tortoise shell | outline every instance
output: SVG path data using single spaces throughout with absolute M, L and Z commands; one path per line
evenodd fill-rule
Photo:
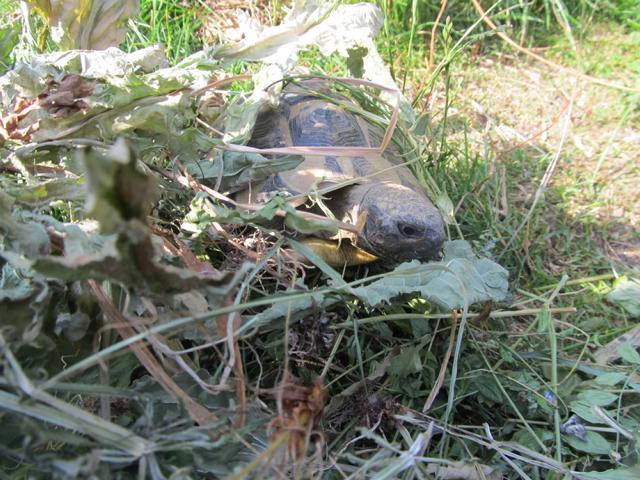
M 305 155 L 304 161 L 293 170 L 279 172 L 249 187 L 243 197 L 248 201 L 262 201 L 279 191 L 295 196 L 302 196 L 331 185 L 345 183 L 344 187 L 330 192 L 325 203 L 338 220 L 355 223 L 365 215 L 366 220 L 360 234 L 353 241 L 355 245 L 381 258 L 395 263 L 411 259 L 428 260 L 438 258 L 445 235 L 442 217 L 408 167 L 396 145 L 392 141 L 384 153 L 367 153 L 360 155 Z M 288 86 L 282 93 L 278 107 L 259 114 L 249 145 L 256 148 L 267 149 L 295 146 L 318 147 L 379 147 L 385 132 L 378 126 L 344 108 L 351 100 L 332 92 L 322 94 L 335 99 L 336 103 L 312 94 L 298 87 Z

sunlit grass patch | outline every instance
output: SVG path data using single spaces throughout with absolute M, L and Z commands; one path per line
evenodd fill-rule
M 129 51 L 158 43 L 163 45 L 170 63 L 175 63 L 201 48 L 203 44 L 200 36 L 203 16 L 211 9 L 202 2 L 178 2 L 171 0 L 142 0 L 140 4 L 140 15 L 130 23 L 130 31 L 123 47 Z

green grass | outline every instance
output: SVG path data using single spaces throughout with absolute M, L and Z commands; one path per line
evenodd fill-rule
M 192 53 L 201 49 L 203 45 L 199 33 L 202 26 L 202 12 L 208 10 L 199 2 L 178 2 L 170 0 L 142 0 L 140 4 L 140 15 L 132 22 L 131 29 L 125 42 L 124 48 L 129 51 L 134 51 L 140 48 L 158 43 L 165 47 L 168 59 L 172 65 Z
M 637 265 L 614 258 L 605 246 L 607 240 L 633 241 L 634 188 L 613 177 L 618 171 L 637 179 L 638 167 L 624 158 L 637 158 L 632 136 L 637 130 L 637 96 L 586 86 L 587 106 L 575 104 L 575 116 L 588 111 L 570 133 L 582 136 L 596 152 L 589 157 L 572 141 L 560 142 L 560 119 L 550 133 L 525 142 L 501 140 L 499 126 L 536 128 L 544 105 L 560 110 L 572 84 L 568 76 L 545 80 L 558 72 L 540 71 L 492 37 L 481 36 L 481 27 L 464 36 L 478 17 L 469 2 L 451 2 L 437 31 L 435 63 L 446 62 L 442 72 L 425 85 L 430 32 L 440 4 L 429 0 L 378 2 L 387 14 L 379 49 L 417 108 L 431 114 L 425 170 L 452 199 L 460 232 L 482 254 L 497 260 L 510 271 L 511 305 L 530 313 L 492 316 L 480 305 L 466 321 L 458 319 L 457 343 L 441 384 L 441 390 L 428 414 L 421 413 L 447 353 L 452 325 L 422 298 L 402 297 L 389 306 L 371 309 L 352 299 L 324 309 L 316 303 L 304 314 L 287 315 L 244 331 L 239 344 L 249 396 L 247 426 L 212 440 L 207 434 L 222 428 L 198 429 L 149 375 L 107 323 L 104 335 L 73 343 L 53 334 L 54 311 L 44 325 L 54 343 L 23 346 L 15 339 L 3 348 L 0 391 L 20 414 L 0 413 L 0 463 L 7 472 L 1 478 L 47 478 L 53 470 L 61 479 L 72 474 L 110 478 L 188 478 L 227 478 L 231 462 L 243 460 L 236 478 L 429 478 L 437 462 L 478 463 L 500 469 L 505 478 L 544 478 L 561 478 L 568 470 L 602 470 L 636 464 L 639 424 L 637 373 L 640 364 L 630 352 L 616 365 L 601 366 L 592 362 L 598 347 L 618 337 L 638 321 L 617 304 L 605 301 L 616 275 L 638 276 Z M 631 1 L 605 5 L 555 0 L 516 8 L 517 2 L 501 2 L 493 19 L 511 23 L 510 35 L 530 46 L 551 46 L 551 57 L 594 75 L 620 80 L 637 75 L 638 41 L 632 14 L 624 27 L 614 28 L 607 21 L 634 11 Z M 122 310 L 133 301 L 146 322 L 161 316 L 162 341 L 182 350 L 219 337 L 214 321 L 223 310 L 256 313 L 268 303 L 284 304 L 287 290 L 303 296 L 302 284 L 326 293 L 326 276 L 316 269 L 303 275 L 278 260 L 268 272 L 259 264 L 221 306 L 212 301 L 207 321 L 178 320 L 114 283 L 110 285 L 112 301 Z M 198 35 L 203 19 L 201 2 L 145 1 L 125 44 L 127 51 L 162 42 L 172 64 L 202 47 Z M 319 453 L 311 446 L 296 463 L 265 427 L 281 410 L 294 411 L 277 393 L 286 371 L 308 386 L 322 373 L 328 394 L 318 427 Z M 231 375 L 223 360 L 231 353 L 225 340 L 182 357 L 203 381 L 220 389 L 206 393 L 172 356 L 155 356 L 183 389 L 229 424 L 238 404 Z M 600 403 L 614 419 L 614 425 L 632 432 L 631 439 L 596 419 L 588 425 L 589 443 L 559 431 L 575 409 Z M 47 409 L 49 397 L 36 397 L 19 375 L 25 372 L 38 388 L 45 368 L 52 377 L 84 358 L 93 359 L 94 367 L 56 383 L 49 393 L 64 401 L 67 411 Z M 185 239 L 192 250 L 215 267 L 238 266 L 237 251 L 214 239 Z M 150 452 L 135 463 L 123 454 L 120 466 L 106 439 L 114 424 L 127 428 L 132 452 L 144 438 Z M 88 292 L 63 297 L 63 290 L 78 287 L 62 283 L 54 293 L 64 299 L 57 307 L 62 311 L 99 311 Z M 312 51 L 301 56 L 311 71 L 343 74 L 345 64 Z M 242 244 L 270 254 L 275 239 L 234 229 Z M 168 190 L 159 214 L 168 226 L 180 219 L 169 217 L 188 208 L 186 196 L 178 206 Z M 287 385 L 282 391 L 299 399 L 297 416 L 314 407 L 310 393 L 299 385 Z M 560 162 L 534 209 L 531 201 L 556 153 Z M 65 424 L 82 417 L 82 409 L 111 418 L 114 422 Z M 349 283 L 377 271 L 364 267 L 346 273 Z M 605 215 L 608 207 L 624 209 L 626 217 Z M 563 93 L 546 97 L 542 92 L 552 87 Z M 575 313 L 553 313 L 558 308 L 575 307 Z M 452 55 L 452 46 L 463 37 L 460 51 Z M 455 391 L 449 390 L 457 361 Z M 512 89 L 521 78 L 525 84 L 521 91 Z M 450 19 L 447 36 L 442 33 L 447 15 Z M 606 374 L 622 374 L 614 384 Z M 99 357 L 106 367 L 102 372 L 95 365 Z M 270 3 L 275 18 L 280 2 Z M 536 74 L 545 81 L 532 87 Z M 195 307 L 201 298 L 185 298 Z M 486 109 L 480 114 L 471 100 Z M 510 305 L 492 305 L 494 312 Z M 102 452 L 102 462 L 90 452 Z M 407 457 L 422 457 L 409 465 Z M 567 13 L 558 21 L 558 8 Z M 109 347 L 120 353 L 106 356 Z M 572 33 L 562 28 L 563 17 Z M 110 396 L 98 397 L 99 388 Z
M 16 11 L 18 7 L 17 2 L 4 0 L 0 2 L 0 12 L 6 12 L 4 18 L 0 20 L 0 74 L 2 74 L 12 66 L 14 59 L 13 54 L 20 37 L 20 24 L 14 21 L 12 13 Z

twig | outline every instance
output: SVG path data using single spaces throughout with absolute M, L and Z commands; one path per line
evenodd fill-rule
M 246 390 L 244 376 L 244 369 L 238 342 L 238 338 L 236 333 L 240 326 L 241 316 L 236 312 L 231 312 L 224 316 L 218 317 L 216 321 L 219 336 L 227 339 L 228 354 L 229 355 L 227 368 L 231 368 L 235 377 L 235 389 L 238 405 L 237 409 L 238 416 L 235 422 L 235 427 L 243 427 L 246 420 Z

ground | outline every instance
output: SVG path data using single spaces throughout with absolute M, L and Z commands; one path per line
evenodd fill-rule
M 552 175 L 546 206 L 552 208 L 548 213 L 552 218 L 554 211 L 561 210 L 569 225 L 581 228 L 588 226 L 590 230 L 576 235 L 591 233 L 603 254 L 613 262 L 632 267 L 640 266 L 639 213 L 636 206 L 640 202 L 638 148 L 640 141 L 639 116 L 637 111 L 638 99 L 626 92 L 573 77 L 561 70 L 542 65 L 522 55 L 502 54 L 479 57 L 462 67 L 454 83 L 452 116 L 459 115 L 468 120 L 474 134 L 470 141 L 479 149 L 487 143 L 492 146 L 492 155 L 486 160 L 499 164 L 510 159 L 510 154 L 516 149 L 526 148 L 533 161 L 548 163 L 558 154 L 558 163 Z M 599 31 L 585 43 L 583 55 L 591 55 L 596 45 L 616 45 L 618 54 L 623 54 L 631 43 L 638 45 L 639 37 L 635 34 L 626 35 L 600 27 Z M 540 178 L 522 178 L 526 183 L 517 182 L 521 191 L 512 192 L 516 198 L 530 204 Z M 632 61 L 612 75 L 612 81 L 638 76 L 637 64 Z M 613 54 L 610 50 L 601 56 L 604 61 L 610 60 Z

